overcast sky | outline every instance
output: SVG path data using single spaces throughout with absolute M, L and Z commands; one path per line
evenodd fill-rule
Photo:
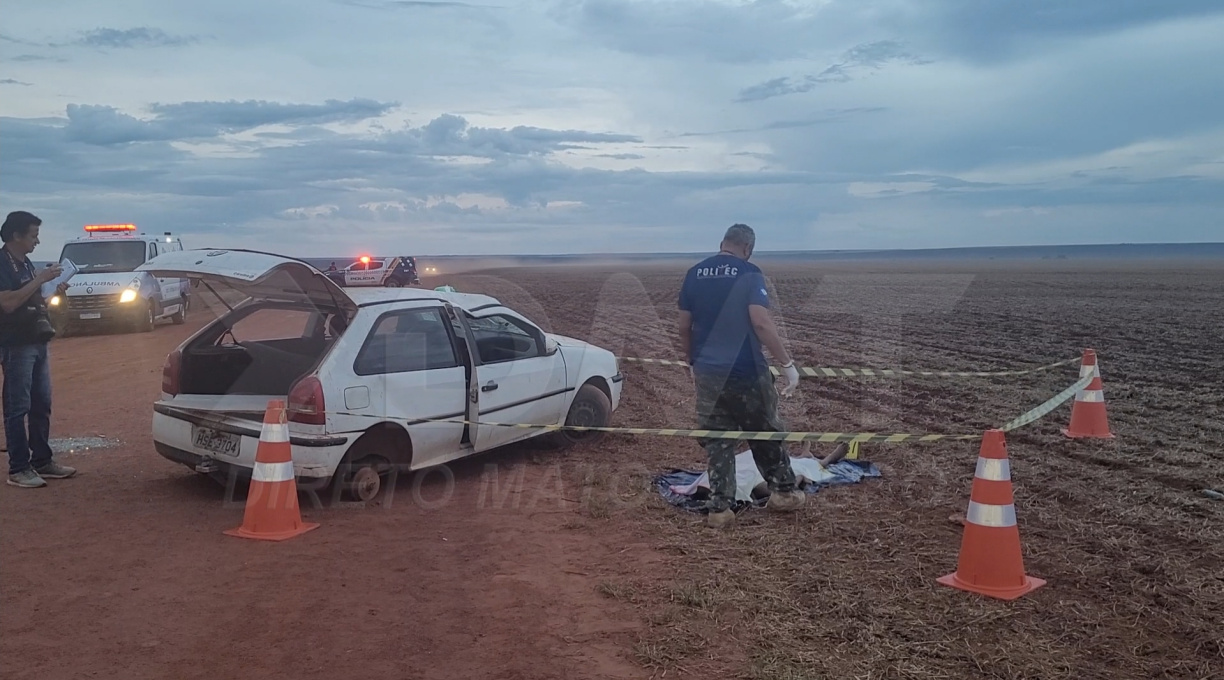
M 1224 2 L 1211 0 L 838 0 L 740 2 L 589 0 L 514 3 L 405 0 L 213 0 L 205 3 L 123 0 L 6 3 L 0 37 L 0 210 L 29 209 L 44 218 L 42 258 L 92 222 L 135 222 L 147 231 L 181 233 L 192 247 L 254 247 L 305 256 L 356 253 L 471 254 L 706 251 L 732 222 L 748 222 L 758 230 L 758 250 L 933 247 L 1026 244 L 1220 241 L 1224 205 Z

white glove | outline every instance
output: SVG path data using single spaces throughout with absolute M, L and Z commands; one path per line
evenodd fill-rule
M 799 382 L 799 374 L 793 360 L 782 366 L 782 372 L 786 382 L 780 390 L 780 394 L 785 397 L 791 396 L 797 387 Z

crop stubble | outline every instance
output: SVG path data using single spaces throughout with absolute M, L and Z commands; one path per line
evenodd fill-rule
M 933 579 L 954 569 L 961 531 L 952 518 L 964 511 L 977 453 L 975 444 L 865 445 L 863 456 L 881 465 L 885 478 L 819 493 L 799 518 L 777 518 L 750 511 L 733 534 L 718 537 L 702 531 L 695 519 L 648 501 L 616 517 L 676 556 L 666 577 L 644 573 L 631 586 L 653 626 L 639 641 L 639 660 L 656 668 L 737 672 L 756 677 L 1091 677 L 1211 677 L 1224 671 L 1224 504 L 1202 496 L 1201 489 L 1224 487 L 1224 364 L 1220 301 L 1224 292 L 1224 266 L 1208 263 L 1074 261 L 1057 263 L 982 263 L 764 264 L 789 346 L 801 365 L 951 370 L 1008 370 L 1077 357 L 1086 346 L 1098 350 L 1114 441 L 1068 440 L 1059 433 L 1069 419 L 1070 404 L 1008 436 L 1027 571 L 1051 583 L 1017 602 L 1002 604 L 938 586 Z M 1075 382 L 1078 364 L 1028 376 L 979 378 L 811 379 L 782 408 L 792 430 L 973 433 L 1002 424 Z M 629 269 L 488 272 L 514 281 L 550 311 L 552 330 L 604 342 L 625 355 L 677 359 L 675 299 L 683 263 Z M 692 400 L 683 369 L 626 363 L 626 396 L 616 424 L 683 427 L 692 423 Z M 704 457 L 691 440 L 611 438 L 597 455 L 637 469 L 701 468 Z

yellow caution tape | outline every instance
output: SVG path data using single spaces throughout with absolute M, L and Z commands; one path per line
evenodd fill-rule
M 892 369 L 846 368 L 822 367 L 798 367 L 799 374 L 803 377 L 831 378 L 852 377 L 888 377 L 911 376 L 950 377 L 979 377 L 1024 375 L 1049 370 L 1080 361 L 1080 356 L 1047 365 L 1028 369 L 1001 371 L 924 371 Z M 687 367 L 687 363 L 682 361 L 629 357 L 618 357 L 622 362 Z M 771 374 L 780 375 L 780 369 L 770 366 Z
M 553 431 L 601 432 L 601 433 L 709 439 L 759 441 L 800 442 L 806 441 L 828 443 L 840 442 L 861 443 L 892 443 L 912 441 L 919 442 L 980 439 L 982 434 L 902 434 L 818 432 L 716 431 L 712 430 L 668 428 L 628 428 L 506 423 L 460 419 L 419 419 L 423 422 L 431 422 Z
M 416 421 L 551 431 L 567 431 L 688 438 L 750 441 L 815 442 L 825 443 L 848 442 L 851 446 L 846 458 L 856 459 L 859 454 L 859 445 L 863 443 L 889 443 L 979 440 L 983 434 L 939 434 L 820 432 L 719 431 L 700 429 L 604 427 L 575 426 L 548 424 L 507 423 L 448 418 L 437 419 L 423 418 Z M 1087 386 L 1095 376 L 1088 375 L 1037 407 L 1010 421 L 999 429 L 1008 432 L 1033 422 L 1051 412 Z M 375 417 L 369 414 L 336 412 L 340 415 Z
M 1095 374 L 1089 374 L 1039 406 L 1012 420 L 1000 428 L 1003 432 L 1008 432 L 1033 422 L 1048 414 L 1071 398 L 1079 391 L 1085 388 L 1094 378 Z

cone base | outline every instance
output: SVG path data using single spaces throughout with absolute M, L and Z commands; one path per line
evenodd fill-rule
M 305 533 L 319 527 L 319 523 L 301 523 L 298 527 L 284 531 L 276 532 L 256 532 L 248 530 L 244 527 L 240 527 L 223 531 L 224 534 L 243 538 L 276 541 L 282 541 Z
M 1072 432 L 1069 428 L 1065 428 L 1061 431 L 1066 437 L 1074 439 L 1083 438 L 1089 438 L 1112 439 L 1116 437 L 1113 434 L 1109 432 L 1103 434 L 1079 432 Z
M 986 587 L 963 581 L 959 578 L 958 573 L 954 573 L 935 579 L 941 584 L 966 591 L 1003 600 L 1014 600 L 1046 584 L 1045 580 L 1030 576 L 1024 576 L 1025 583 L 1021 586 L 1001 589 Z

